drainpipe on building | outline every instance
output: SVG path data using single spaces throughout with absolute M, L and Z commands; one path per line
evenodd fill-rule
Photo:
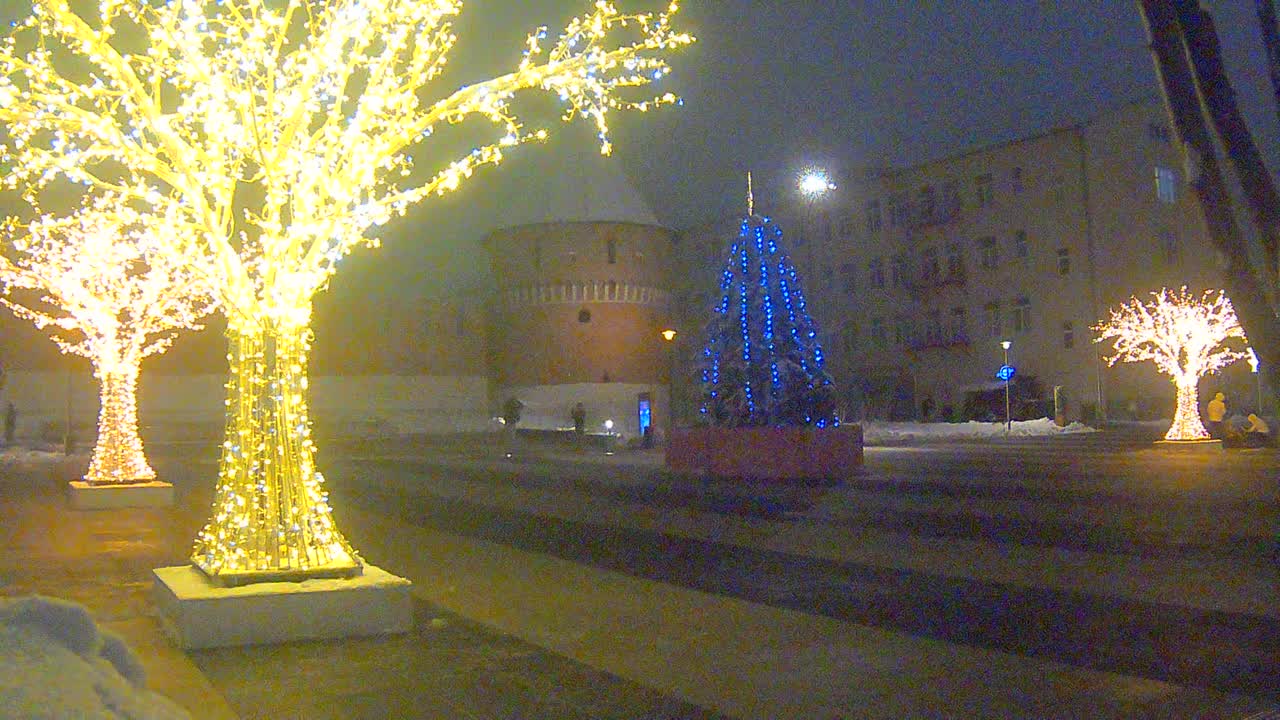
M 1096 253 L 1089 181 L 1089 170 L 1086 125 L 1077 125 L 1076 131 L 1079 137 L 1081 198 L 1084 214 L 1086 248 L 1090 297 L 1090 304 L 1094 322 L 1101 320 L 1101 311 L 1097 273 Z M 1104 379 L 1104 363 L 1100 353 L 1093 350 L 1096 406 L 1095 421 L 1100 423 L 1105 421 L 1107 417 L 1106 397 Z

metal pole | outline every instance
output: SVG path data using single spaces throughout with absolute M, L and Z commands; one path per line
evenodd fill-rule
M 1257 395 L 1257 415 L 1262 416 L 1265 414 L 1263 410 L 1263 398 L 1261 378 L 1261 372 L 1255 372 Z
M 72 370 L 69 364 L 66 371 L 65 402 L 64 445 L 64 455 L 68 456 L 72 454 L 72 449 L 73 439 L 71 427 L 72 415 Z
M 1005 399 L 1006 421 L 1006 433 L 1011 432 L 1010 397 L 1010 379 L 1006 376 L 1005 383 Z M 1003 366 L 1008 366 L 1008 349 L 1003 347 Z

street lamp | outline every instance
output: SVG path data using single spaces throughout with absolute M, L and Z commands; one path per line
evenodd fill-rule
M 1003 356 L 1002 373 L 1005 378 L 1005 404 L 1006 426 L 1006 433 L 1011 432 L 1010 395 L 1010 384 L 1011 374 L 1004 370 L 1008 365 L 1008 352 L 1011 346 L 1011 341 L 1005 340 L 1000 343 L 1003 350 Z
M 1263 413 L 1261 378 L 1259 371 L 1259 361 L 1252 347 L 1249 347 L 1247 360 L 1250 366 L 1251 371 L 1255 377 L 1257 393 L 1257 414 L 1261 416 Z
M 674 341 L 678 334 L 676 330 L 668 328 L 661 331 L 660 335 L 667 344 L 668 378 L 667 421 L 665 435 L 666 442 L 670 443 L 674 428 L 675 388 L 674 370 L 675 358 Z
M 801 223 L 801 236 L 808 251 L 808 266 L 806 270 L 810 276 L 814 276 L 814 262 L 815 254 L 813 238 L 809 236 L 808 227 L 812 222 L 814 204 L 831 191 L 837 189 L 837 185 L 832 181 L 827 171 L 819 168 L 811 168 L 801 173 L 798 182 L 798 188 L 805 205 L 804 218 Z

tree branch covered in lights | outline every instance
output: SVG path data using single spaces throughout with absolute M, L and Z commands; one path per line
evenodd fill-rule
M 166 231 L 156 218 L 137 213 L 104 196 L 78 213 L 64 218 L 44 218 L 25 226 L 9 219 L 0 235 L 0 279 L 5 293 L 0 302 L 20 317 L 47 331 L 63 351 L 90 359 L 101 390 L 97 440 L 85 479 L 93 485 L 128 484 L 156 478 L 145 457 L 137 426 L 135 389 L 141 361 L 168 348 L 179 330 L 200 328 L 199 320 L 213 310 L 210 297 L 200 292 L 187 267 L 174 264 L 154 252 L 157 238 Z
M 1118 362 L 1154 362 L 1159 372 L 1171 377 L 1177 388 L 1177 407 L 1172 425 L 1165 436 L 1165 440 L 1196 440 L 1210 437 L 1201 421 L 1198 408 L 1198 383 L 1201 377 L 1248 356 L 1244 333 L 1228 300 L 1222 292 L 1208 291 L 1198 298 L 1183 288 L 1176 292 L 1166 289 L 1151 294 L 1153 299 L 1145 303 L 1133 298 L 1111 311 L 1110 319 L 1094 327 L 1098 335 L 1095 342 L 1112 341 L 1115 353 L 1106 359 L 1112 367 Z
M 546 128 L 525 126 L 512 102 L 521 91 L 542 91 L 560 98 L 566 121 L 582 116 L 595 124 L 603 153 L 609 153 L 608 116 L 615 110 L 647 111 L 677 98 L 643 91 L 669 71 L 664 56 L 694 40 L 671 26 L 678 2 L 657 13 L 624 14 L 602 0 L 549 43 L 545 27 L 528 36 L 523 58 L 512 72 L 461 88 L 446 88 L 440 79 L 455 41 L 450 22 L 462 9 L 460 0 L 183 0 L 127 3 L 98 0 L 96 12 L 76 13 L 66 0 L 34 0 L 34 12 L 0 48 L 0 122 L 8 123 L 10 183 L 34 194 L 59 177 L 150 204 L 166 217 L 181 218 L 190 231 L 168 235 L 166 255 L 183 260 L 216 294 L 228 317 L 229 354 L 228 417 L 213 518 L 197 538 L 193 562 L 222 583 L 359 572 L 360 562 L 334 525 L 314 457 L 305 399 L 312 299 L 328 282 L 338 262 L 358 245 L 377 246 L 376 228 L 429 196 L 456 190 L 480 166 L 499 163 L 514 146 L 546 137 Z M 415 168 L 412 154 L 447 127 L 466 122 L 489 138 L 428 169 Z

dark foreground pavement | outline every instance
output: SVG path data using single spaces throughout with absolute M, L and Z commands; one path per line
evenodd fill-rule
M 415 631 L 403 636 L 180 652 L 162 636 L 151 597 L 151 568 L 179 564 L 211 505 L 211 487 L 190 481 L 190 473 L 157 454 L 159 471 L 177 481 L 178 500 L 176 508 L 78 512 L 67 508 L 64 487 L 74 463 L 22 467 L 10 465 L 0 470 L 0 596 L 39 594 L 67 599 L 86 605 L 101 625 L 124 636 L 147 666 L 149 687 L 175 700 L 200 720 L 225 718 L 302 719 L 417 718 L 447 720 L 474 718 L 585 719 L 594 718 L 718 718 L 715 714 L 491 630 L 415 598 Z

